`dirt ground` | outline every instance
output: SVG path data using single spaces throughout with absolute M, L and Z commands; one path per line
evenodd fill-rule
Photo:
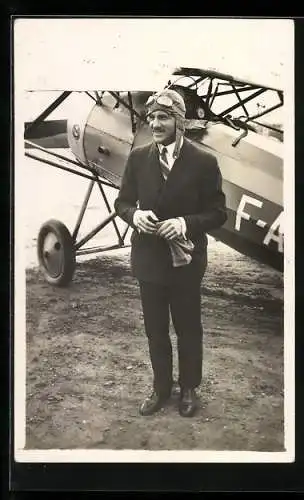
M 204 332 L 203 382 L 199 390 L 200 407 L 196 416 L 191 419 L 180 418 L 174 399 L 160 412 L 150 417 L 141 417 L 138 413 L 138 406 L 151 388 L 151 372 L 141 310 L 137 283 L 130 273 L 129 262 L 129 249 L 114 251 L 78 263 L 73 281 L 68 288 L 62 289 L 49 286 L 36 268 L 28 268 L 26 273 L 27 357 L 26 449 L 108 449 L 284 451 L 283 322 L 283 275 L 239 254 L 215 241 L 209 245 L 209 265 L 202 287 L 201 297 Z M 172 329 L 172 343 L 176 346 L 175 336 Z M 177 373 L 175 350 L 174 366 Z

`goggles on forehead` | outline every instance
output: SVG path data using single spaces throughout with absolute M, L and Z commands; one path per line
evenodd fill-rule
M 174 103 L 171 97 L 165 95 L 161 95 L 155 94 L 149 97 L 146 104 L 148 106 L 153 105 L 151 104 L 156 103 L 162 106 L 168 107 L 172 107 Z

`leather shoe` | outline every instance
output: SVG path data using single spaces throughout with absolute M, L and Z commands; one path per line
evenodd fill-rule
M 154 391 L 150 396 L 146 398 L 140 407 L 139 412 L 142 416 L 148 416 L 153 414 L 160 410 L 165 404 L 169 397 L 170 396 L 166 396 L 160 395 L 158 394 Z
M 197 396 L 195 390 L 193 389 L 183 389 L 181 393 L 181 397 L 179 403 L 179 412 L 181 416 L 186 417 L 192 417 L 196 411 L 198 406 Z

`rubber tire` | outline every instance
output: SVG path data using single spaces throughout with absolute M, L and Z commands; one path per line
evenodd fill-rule
M 39 264 L 40 268 L 43 273 L 46 280 L 49 284 L 60 287 L 68 286 L 73 278 L 76 265 L 76 254 L 73 239 L 67 227 L 61 222 L 59 220 L 51 219 L 42 225 L 39 231 L 37 242 L 37 251 Z M 60 242 L 63 250 L 63 261 L 62 272 L 56 277 L 50 275 L 47 268 L 45 267 L 43 253 L 43 246 L 45 237 L 50 232 L 55 234 Z

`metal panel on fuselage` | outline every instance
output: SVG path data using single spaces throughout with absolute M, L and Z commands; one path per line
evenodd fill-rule
M 132 132 L 132 125 L 130 115 L 127 109 L 115 108 L 116 100 L 111 96 L 107 95 L 103 100 L 102 105 L 91 105 L 87 112 L 83 111 L 79 114 L 75 113 L 68 121 L 68 138 L 71 149 L 80 162 L 85 165 L 89 165 L 93 162 L 100 166 L 104 177 L 112 181 L 115 185 L 119 186 L 133 142 L 134 136 Z
M 112 180 L 115 184 L 120 185 L 121 179 L 125 168 L 126 162 L 131 150 L 134 136 L 133 136 L 130 116 L 114 110 L 106 106 L 95 106 L 92 111 L 86 125 L 84 139 L 84 147 L 87 160 L 100 165 L 105 172 L 105 176 Z
M 235 147 L 232 143 L 240 136 L 242 130 L 238 131 L 221 124 L 213 124 L 208 126 L 204 135 L 201 141 L 201 145 L 203 146 L 217 157 L 222 174 L 224 179 L 279 205 L 283 206 L 283 143 L 279 142 L 272 138 L 263 136 L 249 131 L 246 137 L 243 137 Z

